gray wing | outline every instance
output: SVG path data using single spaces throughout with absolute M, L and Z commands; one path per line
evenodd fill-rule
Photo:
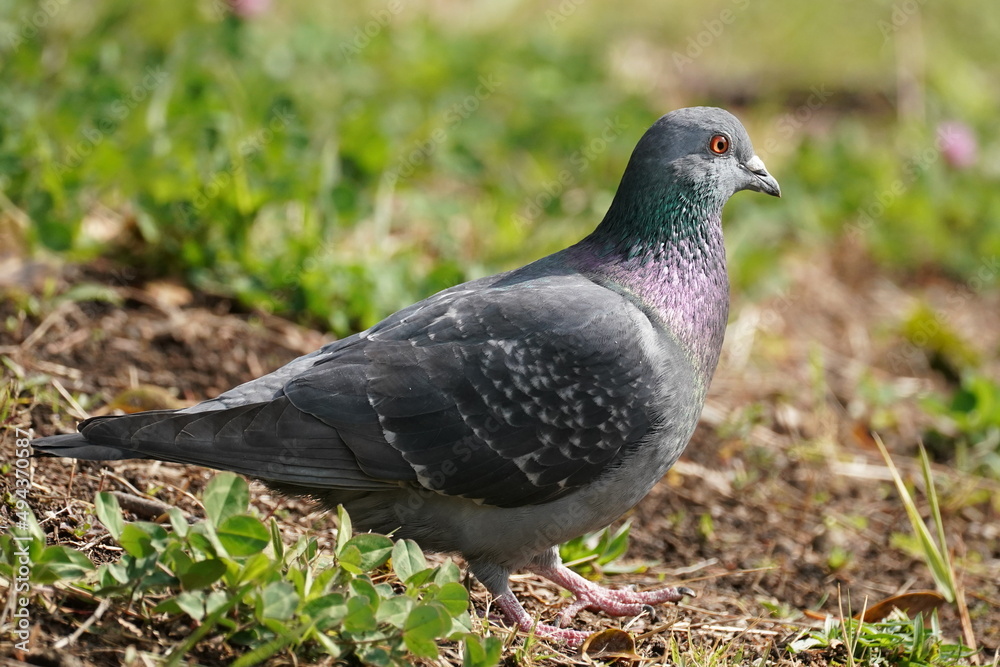
M 656 335 L 648 319 L 626 299 L 576 274 L 455 287 L 396 314 L 365 333 L 330 345 L 271 374 L 188 410 L 87 420 L 75 440 L 40 439 L 34 444 L 43 451 L 82 458 L 144 457 L 210 466 L 313 489 L 378 489 L 413 482 L 443 494 L 460 496 L 503 507 L 550 501 L 594 479 L 642 442 L 662 413 L 658 392 L 664 365 L 650 356 Z
M 350 344 L 338 349 L 286 384 L 283 392 L 293 405 L 332 426 L 353 451 L 363 472 L 376 479 L 416 482 L 429 489 L 503 507 L 550 501 L 596 478 L 650 431 L 662 409 L 658 396 L 661 370 L 648 358 L 649 339 L 655 336 L 647 319 L 628 300 L 579 276 L 562 276 L 485 290 L 458 292 L 399 317 L 390 318 Z

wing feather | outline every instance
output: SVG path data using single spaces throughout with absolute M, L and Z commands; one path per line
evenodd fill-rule
M 287 383 L 282 391 L 294 404 L 337 430 L 352 450 L 359 443 L 346 427 L 345 402 L 328 397 L 350 395 L 355 408 L 362 393 L 367 397 L 367 410 L 355 422 L 378 423 L 384 445 L 371 438 L 356 450 L 359 466 L 374 477 L 389 459 L 395 480 L 415 482 L 443 494 L 460 496 L 503 507 L 553 500 L 598 477 L 607 466 L 639 444 L 658 421 L 660 376 L 635 325 L 645 318 L 630 301 L 579 276 L 560 276 L 500 289 L 458 291 L 384 322 L 362 336 L 351 346 L 352 372 L 341 373 L 336 360 L 322 361 Z
M 656 329 L 632 301 L 575 273 L 531 265 L 520 271 L 450 289 L 397 313 L 366 332 L 329 345 L 265 376 L 190 409 L 91 419 L 80 425 L 84 439 L 52 441 L 52 448 L 97 454 L 133 455 L 210 466 L 310 489 L 380 490 L 410 482 L 443 494 L 506 507 L 551 501 L 597 479 L 643 443 L 664 415 L 663 378 L 671 364 L 688 363 L 662 346 Z

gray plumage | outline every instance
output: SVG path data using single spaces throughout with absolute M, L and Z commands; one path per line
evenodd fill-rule
M 721 235 L 721 208 L 732 193 L 745 188 L 778 195 L 777 183 L 764 169 L 739 121 L 720 109 L 694 108 L 665 115 L 639 141 L 606 220 L 582 242 L 519 269 L 453 287 L 405 309 L 364 332 L 330 344 L 271 373 L 190 408 L 87 419 L 76 434 L 37 439 L 34 448 L 49 454 L 89 459 L 149 458 L 230 470 L 261 479 L 283 492 L 313 496 L 329 507 L 345 504 L 357 527 L 413 538 L 428 550 L 460 552 L 493 595 L 504 595 L 511 570 L 552 562 L 553 545 L 608 524 L 639 501 L 680 455 L 695 428 L 720 351 L 728 310 L 728 286 Z M 730 147 L 717 155 L 708 144 L 722 134 Z

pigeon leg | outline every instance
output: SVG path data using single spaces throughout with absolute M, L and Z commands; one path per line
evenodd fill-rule
M 523 632 L 532 633 L 538 637 L 560 641 L 574 647 L 582 644 L 590 634 L 589 633 L 540 623 L 536 624 L 534 620 L 527 612 L 509 588 L 505 593 L 494 597 L 494 603 L 502 612 L 507 621 L 516 626 Z
M 494 606 L 500 610 L 507 623 L 526 633 L 532 633 L 537 637 L 564 642 L 571 646 L 578 646 L 584 642 L 590 633 L 539 623 L 527 612 L 511 590 L 509 584 L 510 570 L 495 563 L 480 561 L 469 562 L 469 570 L 486 588 L 492 596 Z M 547 562 L 549 557 L 543 554 L 542 558 Z
M 528 569 L 533 572 L 572 592 L 578 598 L 566 607 L 560 615 L 559 626 L 566 626 L 581 609 L 596 609 L 613 616 L 629 616 L 638 615 L 652 606 L 668 602 L 677 602 L 685 596 L 695 597 L 695 591 L 685 587 L 670 587 L 642 592 L 610 589 L 598 585 L 582 577 L 565 566 L 556 558 L 553 562 L 550 558 L 548 563 L 535 561 Z

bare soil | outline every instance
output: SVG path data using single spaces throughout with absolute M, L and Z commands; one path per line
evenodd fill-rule
M 935 423 L 918 404 L 922 395 L 954 391 L 954 380 L 937 359 L 901 336 L 903 322 L 921 302 L 938 312 L 941 326 L 959 333 L 982 358 L 981 373 L 1000 378 L 1000 294 L 979 294 L 934 274 L 901 283 L 879 273 L 858 249 L 843 245 L 832 253 L 788 260 L 786 290 L 756 303 L 736 295 L 725 351 L 700 426 L 684 457 L 632 512 L 631 544 L 625 562 L 652 562 L 643 573 L 603 575 L 603 582 L 613 586 L 682 583 L 698 591 L 698 598 L 659 611 L 657 618 L 615 619 L 581 612 L 574 627 L 589 630 L 624 626 L 639 636 L 637 651 L 657 664 L 672 662 L 672 650 L 704 656 L 721 649 L 734 662 L 748 664 L 763 656 L 768 664 L 828 664 L 845 660 L 841 649 L 789 654 L 784 645 L 804 629 L 821 625 L 821 619 L 904 592 L 935 588 L 927 565 L 898 538 L 912 531 L 871 433 L 876 430 L 923 498 L 914 456 L 919 439 Z M 318 347 L 330 338 L 266 314 L 242 312 L 224 297 L 193 293 L 174 283 L 137 283 L 106 265 L 83 267 L 20 266 L 0 272 L 0 357 L 5 358 L 4 379 L 19 399 L 2 434 L 5 459 L 13 449 L 14 427 L 33 429 L 36 436 L 72 430 L 75 419 L 117 407 L 146 409 L 186 404 L 212 396 Z M 69 544 L 102 561 L 115 558 L 114 543 L 93 517 L 91 501 L 99 489 L 154 496 L 194 515 L 203 513 L 194 497 L 213 473 L 204 469 L 144 461 L 100 463 L 45 458 L 35 462 L 31 504 L 53 543 Z M 935 472 L 951 549 L 968 602 L 973 634 L 984 659 L 991 662 L 1000 645 L 1000 483 L 958 470 L 947 451 L 937 453 Z M 0 656 L 48 665 L 120 665 L 127 645 L 155 653 L 178 640 L 178 629 L 110 609 L 65 652 L 50 647 L 93 615 L 96 604 L 51 588 L 39 591 L 31 655 L 16 653 L 8 637 L 0 638 Z M 277 516 L 289 539 L 310 531 L 329 543 L 332 520 L 306 503 L 279 498 L 255 482 L 253 503 L 261 514 Z M 551 584 L 517 575 L 514 587 L 531 612 L 552 621 L 565 598 Z M 227 664 L 233 657 L 227 648 L 206 639 L 195 656 L 199 664 Z M 963 633 L 954 605 L 939 609 L 944 634 L 957 642 Z M 573 664 L 573 653 L 554 645 L 534 658 L 535 664 Z M 80 298 L 79 285 L 97 286 L 116 295 L 118 302 Z M 477 608 L 485 610 L 487 595 L 476 585 L 472 595 Z M 0 507 L 0 524 L 11 522 L 10 506 Z M 505 664 L 517 664 L 516 650 L 507 649 Z M 288 655 L 267 664 L 293 664 Z

